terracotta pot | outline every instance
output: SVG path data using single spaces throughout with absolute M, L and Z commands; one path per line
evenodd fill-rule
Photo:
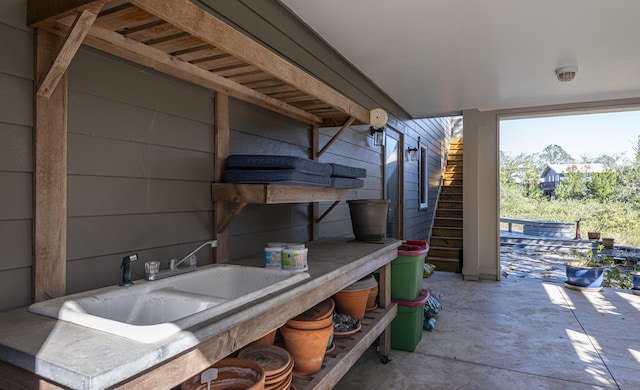
M 370 288 L 360 290 L 343 290 L 335 294 L 336 307 L 336 311 L 342 314 L 346 314 L 359 320 L 363 319 L 366 310 L 368 297 Z
M 292 328 L 303 330 L 311 330 L 322 329 L 333 325 L 333 316 L 331 315 L 321 319 L 306 321 L 301 321 L 293 319 L 287 321 L 286 325 Z
M 293 320 L 300 321 L 311 321 L 328 318 L 332 316 L 335 306 L 334 299 L 328 298 L 297 316 L 293 318 Z
M 265 382 L 265 371 L 257 362 L 245 359 L 233 358 L 224 358 L 210 367 L 218 369 L 218 376 L 215 380 L 211 381 L 211 390 L 235 389 L 264 390 Z M 203 390 L 208 388 L 207 384 L 201 384 L 201 374 L 197 374 L 188 381 L 182 383 L 181 390 Z
M 378 292 L 378 286 L 377 284 L 369 290 L 369 293 L 366 306 L 368 308 L 374 307 L 375 305 Z
M 587 232 L 589 241 L 590 240 L 596 240 L 600 239 L 601 233 L 599 232 Z
M 277 331 L 277 328 L 272 331 L 268 333 L 260 338 L 248 344 L 247 346 L 260 345 L 273 345 Z
M 602 244 L 605 248 L 610 249 L 612 249 L 614 245 L 614 238 L 610 238 L 604 237 L 602 239 Z
M 292 328 L 286 325 L 279 329 L 283 336 L 286 350 L 290 353 L 294 361 L 294 373 L 301 375 L 309 375 L 318 372 L 321 368 L 328 342 L 333 330 L 333 324 L 323 329 L 311 330 L 303 330 Z

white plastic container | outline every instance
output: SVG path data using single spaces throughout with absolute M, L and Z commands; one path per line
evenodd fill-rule
M 308 250 L 303 243 L 288 243 L 282 253 L 282 268 L 286 270 L 299 271 L 304 271 L 308 270 L 307 258 Z
M 282 269 L 282 252 L 286 246 L 286 243 L 282 242 L 269 242 L 264 249 L 265 257 L 265 267 L 269 268 Z

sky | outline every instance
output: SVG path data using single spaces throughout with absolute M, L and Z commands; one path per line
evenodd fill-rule
M 539 118 L 501 120 L 500 125 L 500 150 L 504 152 L 510 152 L 513 157 L 521 153 L 531 154 L 542 152 L 544 148 L 552 144 L 556 144 L 560 146 L 576 160 L 580 160 L 583 155 L 594 157 L 604 154 L 611 155 L 624 152 L 624 157 L 632 161 L 636 157 L 633 147 L 637 145 L 638 137 L 640 133 L 640 111 L 627 111 L 625 112 L 588 114 Z

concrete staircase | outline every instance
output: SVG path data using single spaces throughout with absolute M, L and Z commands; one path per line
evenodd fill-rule
M 425 262 L 435 265 L 439 271 L 460 272 L 459 264 L 463 243 L 463 138 L 452 138 L 449 150 L 441 188 L 436 210 L 429 243 L 430 248 Z

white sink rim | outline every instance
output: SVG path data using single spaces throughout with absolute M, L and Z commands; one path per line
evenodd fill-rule
M 112 286 L 70 295 L 36 303 L 29 306 L 28 310 L 32 312 L 144 343 L 152 343 L 160 341 L 197 324 L 221 315 L 233 309 L 293 285 L 309 277 L 309 273 L 227 264 L 213 264 L 200 267 L 196 271 L 155 281 L 137 280 L 132 287 Z M 176 293 L 193 298 L 194 302 L 204 304 L 218 303 L 204 309 L 170 321 L 141 325 L 136 325 L 90 313 L 82 306 L 83 300 L 100 299 L 105 300 L 123 296 L 136 297 L 143 300 L 151 297 L 168 296 Z M 218 269 L 227 269 L 225 271 L 262 273 L 277 277 L 286 276 L 286 278 L 259 289 L 239 296 L 226 299 L 210 295 L 187 292 L 175 287 L 194 277 L 202 278 Z

